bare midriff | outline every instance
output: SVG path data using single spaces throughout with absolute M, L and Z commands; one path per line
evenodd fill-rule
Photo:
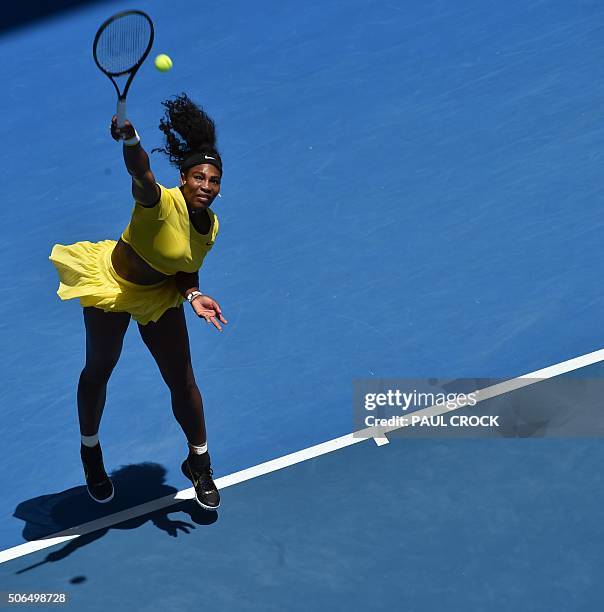
M 131 246 L 120 238 L 111 254 L 111 261 L 114 268 L 119 276 L 130 282 L 142 285 L 149 285 L 156 284 L 168 278 L 169 276 L 158 271 L 152 267 L 137 254 Z

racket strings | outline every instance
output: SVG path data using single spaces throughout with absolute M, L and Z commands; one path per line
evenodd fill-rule
M 137 14 L 128 14 L 111 21 L 105 28 L 98 37 L 95 51 L 99 65 L 109 74 L 116 75 L 130 71 L 139 63 L 145 54 L 151 41 L 152 35 L 151 25 L 145 16 Z

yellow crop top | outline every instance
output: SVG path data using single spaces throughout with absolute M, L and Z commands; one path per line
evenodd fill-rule
M 153 207 L 145 207 L 136 202 L 134 207 L 130 222 L 121 237 L 123 241 L 129 244 L 141 258 L 158 271 L 168 275 L 173 275 L 180 271 L 194 273 L 200 268 L 207 253 L 211 250 L 219 229 L 218 217 L 208 208 L 211 224 L 208 234 L 200 234 L 191 223 L 184 198 L 178 187 L 168 189 L 159 184 L 161 192 L 160 201 Z

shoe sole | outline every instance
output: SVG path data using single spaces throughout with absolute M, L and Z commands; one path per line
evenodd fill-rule
M 114 497 L 115 490 L 112 482 L 110 481 L 112 489 L 111 495 L 105 499 L 100 499 L 95 497 L 91 492 L 87 483 L 86 488 L 89 495 L 91 499 L 97 503 L 103 504 L 111 501 Z M 86 469 L 84 459 L 81 452 L 80 454 L 82 462 L 84 466 L 85 477 L 87 478 L 86 473 Z
M 114 495 L 115 491 L 113 485 L 112 487 L 112 491 L 111 496 L 105 499 L 99 499 L 93 496 L 88 487 L 87 485 L 86 487 L 87 491 L 91 499 L 96 502 L 102 504 L 110 502 L 114 497 Z
M 220 502 L 215 506 L 209 506 L 204 504 L 198 499 L 196 495 L 195 496 L 195 500 L 198 505 L 203 509 L 208 511 L 212 511 L 217 510 L 220 506 Z
M 197 504 L 202 508 L 206 510 L 211 511 L 218 509 L 220 506 L 220 502 L 215 506 L 209 506 L 203 503 L 199 500 L 193 486 L 194 492 L 194 498 Z M 186 459 L 181 466 L 181 470 L 187 479 L 192 480 L 187 470 L 187 464 Z

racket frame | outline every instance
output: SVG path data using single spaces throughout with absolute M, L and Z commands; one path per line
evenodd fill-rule
M 110 79 L 114 86 L 118 97 L 116 113 L 118 127 L 123 127 L 126 117 L 126 98 L 131 84 L 135 75 L 144 62 L 151 50 L 154 40 L 154 26 L 152 20 L 145 12 L 138 10 L 128 10 L 116 13 L 103 22 L 98 29 L 93 42 L 93 58 L 98 68 Z M 99 39 L 106 28 L 114 21 L 127 15 L 136 14 L 143 16 L 148 21 L 150 28 L 150 33 L 149 42 L 145 51 L 137 63 L 132 67 L 127 70 L 116 72 L 111 72 L 102 67 L 97 57 L 97 47 Z M 129 73 L 123 92 L 120 92 L 119 87 L 114 78 L 125 75 Z

